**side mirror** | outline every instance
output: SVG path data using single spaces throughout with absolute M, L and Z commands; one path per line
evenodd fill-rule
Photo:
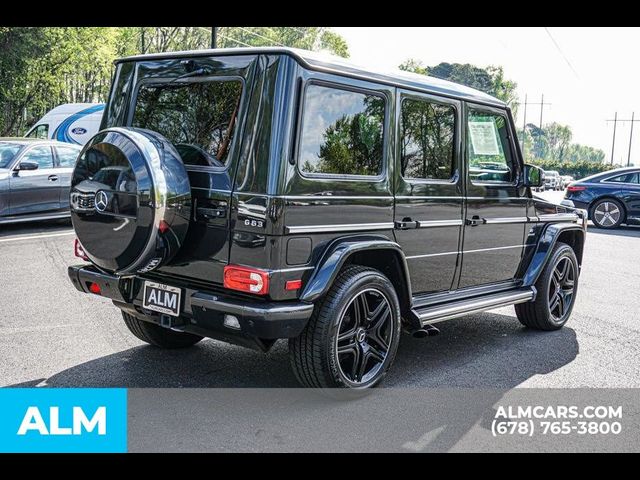
M 25 170 L 36 170 L 39 168 L 39 164 L 36 162 L 28 160 L 23 160 L 25 161 L 21 161 L 16 169 L 16 170 L 20 171 Z
M 539 167 L 532 165 L 525 164 L 524 169 L 524 186 L 529 187 L 535 187 L 533 188 L 541 187 L 544 183 L 545 177 L 544 170 Z

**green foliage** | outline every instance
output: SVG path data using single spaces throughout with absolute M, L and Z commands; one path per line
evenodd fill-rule
M 438 78 L 447 80 L 474 88 L 496 97 L 504 101 L 514 110 L 517 108 L 517 96 L 516 92 L 517 84 L 510 80 L 505 79 L 504 72 L 502 67 L 490 66 L 484 69 L 471 64 L 447 63 L 444 62 L 434 66 L 425 66 L 420 60 L 414 59 L 408 59 L 398 67 L 402 70 L 432 76 Z
M 20 135 L 47 111 L 63 103 L 106 101 L 113 71 L 113 62 L 116 58 L 133 54 L 210 48 L 211 29 L 202 27 L 0 27 L 0 135 Z M 343 38 L 325 27 L 219 27 L 220 47 L 281 45 L 314 50 L 326 50 L 344 57 L 348 56 L 348 46 Z
M 605 153 L 599 149 L 584 145 L 571 143 L 572 135 L 571 127 L 555 123 L 546 124 L 542 130 L 537 126 L 532 124 L 528 124 L 524 133 L 525 145 L 525 158 L 527 162 L 546 160 L 552 161 L 576 163 L 580 162 L 601 163 L 604 161 Z M 521 129 L 518 134 L 519 139 L 523 139 L 523 133 Z
M 583 178 L 590 175 L 610 170 L 614 168 L 619 168 L 621 165 L 612 165 L 599 162 L 583 161 L 574 162 L 553 160 L 531 159 L 527 162 L 539 166 L 545 170 L 553 170 L 557 171 L 562 175 L 569 175 L 577 179 Z

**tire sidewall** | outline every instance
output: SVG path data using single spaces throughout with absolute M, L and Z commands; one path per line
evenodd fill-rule
M 599 200 L 595 202 L 591 208 L 590 217 L 593 223 L 597 228 L 606 229 L 613 229 L 617 228 L 621 225 L 624 220 L 624 209 L 621 203 L 617 200 L 608 198 L 604 198 Z M 603 202 L 607 202 L 615 204 L 619 209 L 621 213 L 619 220 L 613 225 L 603 225 L 599 224 L 596 220 L 595 213 L 597 206 Z
M 324 347 L 328 367 L 332 383 L 339 387 L 346 387 L 352 389 L 364 389 L 371 388 L 379 384 L 386 375 L 389 368 L 394 361 L 398 346 L 401 330 L 401 318 L 399 301 L 393 285 L 384 275 L 375 271 L 369 270 L 357 274 L 348 282 L 348 286 L 340 291 L 334 300 L 323 305 L 322 309 L 329 309 L 334 313 L 329 326 Z M 338 332 L 342 317 L 354 297 L 369 289 L 374 289 L 380 292 L 387 300 L 391 308 L 393 319 L 393 334 L 388 353 L 382 367 L 377 375 L 366 383 L 362 384 L 354 384 L 344 377 L 339 366 L 336 348 L 336 343 Z
M 548 322 L 556 328 L 560 328 L 565 325 L 572 313 L 577 296 L 579 285 L 579 272 L 577 258 L 572 248 L 568 245 L 562 244 L 554 253 L 545 272 L 544 279 L 544 283 L 538 291 L 538 295 L 542 296 L 543 304 L 548 316 Z M 574 289 L 570 307 L 563 317 L 559 321 L 554 318 L 549 309 L 549 290 L 552 276 L 557 265 L 563 258 L 568 258 L 572 263 L 574 270 Z

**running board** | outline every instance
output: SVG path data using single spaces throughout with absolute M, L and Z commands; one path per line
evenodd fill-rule
M 442 305 L 430 306 L 425 308 L 412 310 L 423 326 L 446 320 L 495 308 L 532 301 L 537 293 L 533 287 L 525 287 L 519 289 L 476 297 L 471 299 L 460 300 Z

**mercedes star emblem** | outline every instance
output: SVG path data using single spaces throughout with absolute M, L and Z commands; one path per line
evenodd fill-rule
M 96 193 L 95 200 L 95 209 L 100 212 L 104 212 L 106 209 L 108 205 L 108 197 L 106 192 L 101 190 Z

